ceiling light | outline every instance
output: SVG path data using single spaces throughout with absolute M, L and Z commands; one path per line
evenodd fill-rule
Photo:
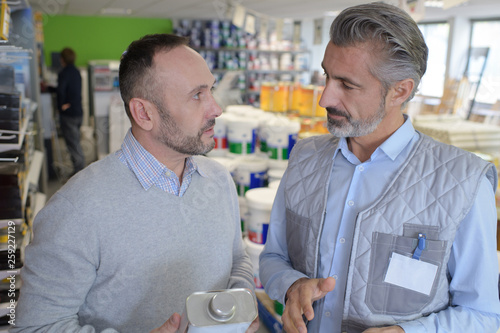
M 443 8 L 443 1 L 441 0 L 426 0 L 424 4 L 426 8 L 427 7 L 442 8 Z
M 340 13 L 340 11 L 326 11 L 322 14 L 325 16 L 330 17 L 335 17 L 339 15 Z

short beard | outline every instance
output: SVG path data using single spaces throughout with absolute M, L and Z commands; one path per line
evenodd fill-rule
M 350 114 L 333 107 L 326 107 L 327 112 L 328 114 L 340 116 L 345 118 L 345 120 L 338 120 L 327 117 L 327 130 L 333 135 L 337 137 L 360 137 L 373 133 L 385 116 L 385 93 L 379 105 L 379 107 L 375 114 L 366 119 L 353 120 Z
M 155 103 L 157 107 L 161 119 L 160 130 L 160 135 L 157 139 L 168 147 L 179 153 L 192 156 L 193 155 L 203 155 L 212 150 L 215 146 L 215 141 L 213 140 L 207 144 L 203 144 L 202 137 L 203 133 L 211 127 L 215 125 L 215 119 L 209 119 L 196 136 L 188 136 L 180 130 L 168 111 L 160 104 Z

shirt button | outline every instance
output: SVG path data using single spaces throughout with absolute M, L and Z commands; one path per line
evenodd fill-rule
M 328 311 L 324 313 L 326 317 L 330 317 L 331 313 Z
M 166 174 L 165 175 L 168 177 L 172 176 L 170 175 L 172 174 L 168 171 L 164 173 Z
M 340 238 L 340 242 L 341 244 L 345 243 L 345 238 Z
M 364 171 L 364 167 L 363 166 L 359 166 L 358 169 L 360 171 Z
M 353 206 L 354 205 L 354 201 L 350 200 L 349 199 L 348 204 L 349 206 Z
M 332 276 L 336 281 L 338 278 L 338 276 L 336 274 Z

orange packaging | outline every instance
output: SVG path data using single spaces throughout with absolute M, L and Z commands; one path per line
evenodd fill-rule
M 272 107 L 272 111 L 277 112 L 286 112 L 288 109 L 289 89 L 290 85 L 288 83 L 284 82 L 279 82 L 278 85 L 274 86 L 274 89 L 272 99 L 273 103 Z
M 273 86 L 271 83 L 267 82 L 263 82 L 261 85 L 260 94 L 260 108 L 265 111 L 272 111 L 272 104 Z
M 307 86 L 303 87 L 302 86 L 301 91 L 299 103 L 299 113 L 300 115 L 305 117 L 309 117 L 313 116 L 313 108 L 314 102 L 315 88 L 312 84 Z
M 290 89 L 289 106 L 289 110 L 292 114 L 299 113 L 299 109 L 301 94 L 301 87 L 299 83 L 295 83 L 291 85 Z

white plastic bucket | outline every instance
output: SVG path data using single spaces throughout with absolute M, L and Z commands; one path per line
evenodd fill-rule
M 270 168 L 268 171 L 268 182 L 270 183 L 274 181 L 280 181 L 286 169 L 278 168 Z
M 265 244 L 267 236 L 267 231 L 269 226 L 271 210 L 276 194 L 276 189 L 270 188 L 257 188 L 246 191 L 245 197 L 247 201 L 248 213 L 248 224 L 247 222 L 248 237 L 251 241 L 260 244 Z
M 291 151 L 297 140 L 300 129 L 300 122 L 292 121 L 285 117 L 276 117 L 274 120 L 262 125 L 260 131 L 265 142 L 265 151 L 266 151 L 270 159 L 282 161 L 283 160 L 288 160 Z M 264 146 L 264 145 L 261 141 L 261 150 Z
M 214 148 L 205 155 L 210 156 L 225 156 L 228 151 L 227 128 L 227 124 L 232 117 L 234 117 L 233 115 L 224 113 L 215 119 L 214 133 L 214 137 L 215 144 Z
M 270 188 L 277 189 L 279 186 L 281 181 L 279 180 L 276 180 L 269 182 L 268 187 Z
M 230 154 L 240 155 L 247 155 L 255 153 L 257 138 L 258 120 L 250 118 L 242 117 L 233 118 L 228 121 L 227 129 L 227 133 L 228 149 Z
M 260 289 L 264 288 L 260 280 L 259 275 L 259 257 L 264 248 L 264 245 L 255 243 L 249 240 L 247 236 L 244 239 L 245 249 L 251 260 L 253 267 L 253 272 L 255 287 Z
M 233 178 L 236 184 L 237 190 L 239 196 L 245 196 L 245 194 L 248 190 L 265 186 L 267 177 L 267 173 L 268 165 L 267 160 L 254 156 L 249 156 L 245 157 L 241 157 L 234 160 L 237 165 L 233 174 Z

